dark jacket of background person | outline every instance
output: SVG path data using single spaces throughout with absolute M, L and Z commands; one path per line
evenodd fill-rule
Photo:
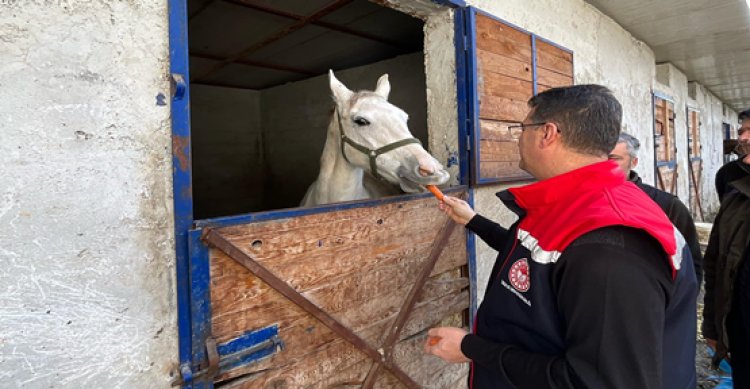
M 729 343 L 725 322 L 732 305 L 733 290 L 735 278 L 750 240 L 750 174 L 744 178 L 731 182 L 732 188 L 737 189 L 729 193 L 722 203 L 720 210 L 714 222 L 704 260 L 705 280 L 705 292 L 702 331 L 705 338 L 717 340 L 717 350 L 713 360 L 716 366 L 727 354 Z
M 750 175 L 750 165 L 744 163 L 741 158 L 730 162 L 721 167 L 717 172 L 715 179 L 716 190 L 720 201 L 722 201 L 726 194 L 732 190 L 730 183 L 736 180 Z
M 729 349 L 731 357 L 733 384 L 735 389 L 750 388 L 750 245 L 745 250 L 744 258 L 739 268 L 734 285 L 733 304 L 730 312 L 727 318 L 727 329 L 729 341 Z
M 703 262 L 702 255 L 694 222 L 691 214 L 687 207 L 675 196 L 669 193 L 643 183 L 641 179 L 636 172 L 631 170 L 629 176 L 628 180 L 634 183 L 650 197 L 666 214 L 670 220 L 683 236 L 690 250 L 694 264 L 698 285 L 700 285 L 703 279 Z

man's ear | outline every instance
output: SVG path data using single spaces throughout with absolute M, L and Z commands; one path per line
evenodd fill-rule
M 639 160 L 638 157 L 635 157 L 631 159 L 630 168 L 632 170 L 636 168 L 638 164 Z
M 560 143 L 560 132 L 558 128 L 556 123 L 548 122 L 544 124 L 541 130 L 543 131 L 543 136 L 540 140 L 541 144 L 539 145 L 542 147 L 548 147 L 556 143 Z

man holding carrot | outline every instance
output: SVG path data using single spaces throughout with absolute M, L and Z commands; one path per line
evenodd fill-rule
M 500 200 L 520 217 L 517 222 L 507 229 L 475 213 L 466 202 L 446 195 L 439 206 L 450 217 L 473 232 L 499 252 L 471 332 L 451 327 L 431 328 L 425 351 L 452 363 L 471 362 L 469 388 L 695 388 L 696 279 L 690 254 L 685 242 L 661 210 L 644 192 L 625 179 L 617 164 L 607 159 L 617 140 L 622 120 L 621 106 L 608 89 L 597 85 L 582 85 L 548 90 L 528 100 L 531 111 L 520 126 L 523 130 L 519 140 L 520 166 L 540 181 L 497 193 Z

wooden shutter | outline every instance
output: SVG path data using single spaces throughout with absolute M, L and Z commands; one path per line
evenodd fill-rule
M 674 107 L 674 103 L 671 101 L 659 96 L 654 96 L 654 133 L 656 176 L 656 187 L 673 194 L 677 194 L 677 174 L 676 153 L 675 130 L 674 122 L 675 118 Z
M 687 113 L 688 119 L 688 136 L 689 176 L 689 185 L 690 189 L 689 194 L 690 204 L 690 208 L 694 219 L 702 221 L 704 218 L 700 199 L 700 195 L 702 188 L 701 182 L 702 170 L 702 163 L 700 137 L 700 123 L 699 112 L 696 110 L 688 109 Z
M 529 111 L 527 101 L 538 92 L 554 87 L 573 84 L 573 54 L 569 51 L 489 15 L 468 7 L 467 12 L 468 69 L 469 95 L 468 115 L 471 121 L 470 138 L 472 184 L 482 184 L 532 179 L 530 175 L 517 167 L 520 157 L 517 144 L 521 129 L 508 129 L 509 125 L 520 123 Z

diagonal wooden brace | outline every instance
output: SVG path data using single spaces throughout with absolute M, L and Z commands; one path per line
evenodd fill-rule
M 395 321 L 388 330 L 388 334 L 381 348 L 384 352 L 384 359 L 388 362 L 392 362 L 392 354 L 393 348 L 413 307 L 416 303 L 419 297 L 423 287 L 432 271 L 437 261 L 444 249 L 456 225 L 449 217 L 438 236 L 438 239 L 432 249 L 429 256 L 416 279 Z M 381 364 L 373 364 L 366 378 L 362 387 L 364 389 L 370 389 L 374 386 L 376 379 L 380 372 Z
M 249 256 L 214 229 L 206 229 L 203 240 L 220 250 L 246 268 L 284 296 L 317 319 L 327 327 L 353 345 L 380 366 L 384 367 L 408 388 L 418 389 L 419 385 L 402 370 L 396 366 L 382 354 L 371 346 L 359 336 L 320 308 L 262 265 Z

